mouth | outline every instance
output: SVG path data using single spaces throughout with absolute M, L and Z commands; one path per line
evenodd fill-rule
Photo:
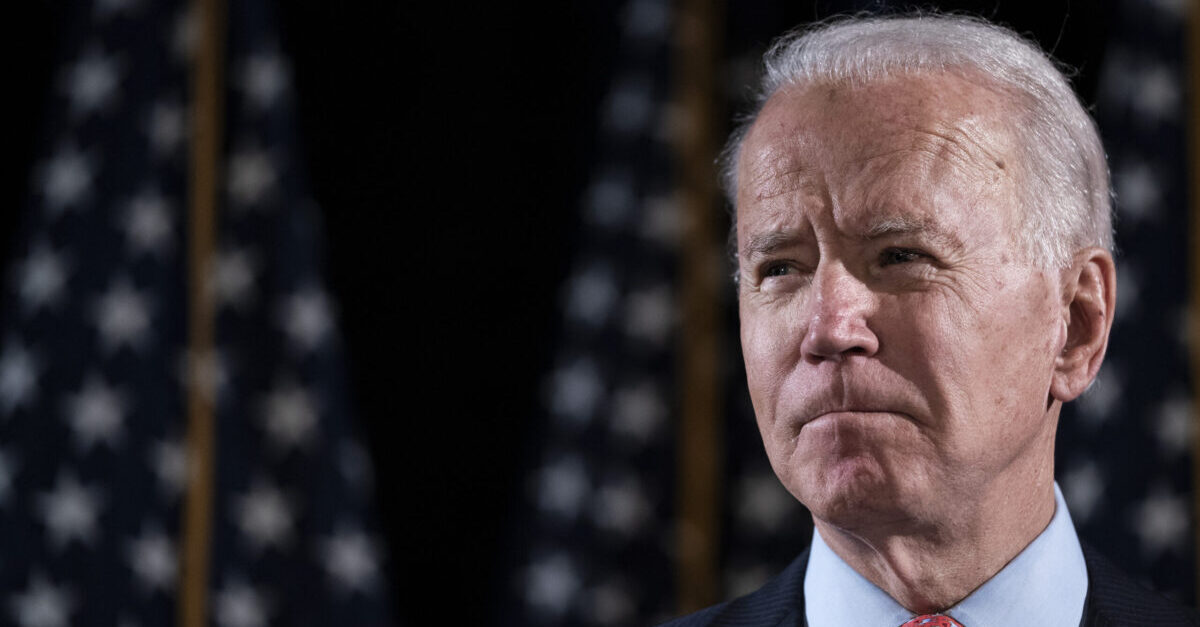
M 810 424 L 824 422 L 829 422 L 844 419 L 867 418 L 873 416 L 879 416 L 902 417 L 907 419 L 908 415 L 894 410 L 873 408 L 848 408 L 844 409 L 828 410 L 814 414 L 801 422 L 799 426 L 802 428 Z

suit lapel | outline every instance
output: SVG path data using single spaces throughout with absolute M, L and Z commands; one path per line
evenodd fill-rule
M 1152 626 L 1156 627 L 1194 625 L 1199 624 L 1195 612 L 1181 607 L 1139 585 L 1106 558 L 1088 544 L 1081 542 L 1088 573 L 1088 590 L 1081 627 Z
M 807 627 L 804 594 L 804 580 L 808 561 L 809 549 L 805 549 L 788 568 L 773 580 L 748 597 L 744 597 L 733 615 L 738 618 L 722 624 L 735 625 L 761 625 L 765 627 Z M 769 622 L 762 620 L 772 615 L 779 617 Z

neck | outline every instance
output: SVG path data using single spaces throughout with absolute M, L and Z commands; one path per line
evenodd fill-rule
M 952 510 L 956 515 L 941 515 L 898 528 L 893 524 L 877 531 L 868 526 L 850 530 L 836 526 L 814 516 L 814 524 L 829 547 L 849 565 L 907 609 L 918 614 L 937 613 L 955 605 L 996 574 L 1038 536 L 1048 525 L 1054 514 L 1053 465 L 1051 460 L 1047 468 L 1012 470 L 1025 476 L 1018 482 L 1004 481 L 1002 477 Z

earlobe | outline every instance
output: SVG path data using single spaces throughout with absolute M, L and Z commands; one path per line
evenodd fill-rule
M 1057 358 L 1050 392 L 1053 398 L 1065 402 L 1075 399 L 1082 393 L 1096 376 L 1104 357 L 1113 320 L 1116 298 L 1116 285 L 1115 266 L 1110 254 L 1101 248 L 1088 248 L 1078 253 L 1072 266 L 1064 272 L 1063 295 L 1066 312 L 1066 337 L 1062 351 Z

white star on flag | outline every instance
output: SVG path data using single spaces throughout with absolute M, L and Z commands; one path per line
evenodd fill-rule
M 581 588 L 581 578 L 567 554 L 557 554 L 540 560 L 530 565 L 527 575 L 526 593 L 528 602 L 535 608 L 545 612 L 557 615 L 564 613 Z
M 1154 427 L 1156 436 L 1163 451 L 1172 456 L 1179 456 L 1187 452 L 1192 444 L 1193 423 L 1192 414 L 1192 406 L 1187 396 L 1180 392 L 1176 391 L 1166 398 L 1160 406 Z
M 1135 531 L 1140 539 L 1143 552 L 1151 557 L 1168 550 L 1175 551 L 1183 548 L 1186 534 L 1189 528 L 1188 506 L 1185 499 L 1159 486 L 1149 494 L 1134 513 Z
M 233 506 L 233 515 L 238 526 L 255 550 L 261 550 L 269 546 L 281 549 L 291 540 L 293 531 L 293 515 L 288 500 L 278 488 L 264 480 L 259 479 L 248 491 L 235 499 Z
M 328 337 L 333 329 L 333 316 L 328 298 L 324 291 L 313 287 L 306 287 L 296 291 L 285 298 L 280 309 L 281 326 L 288 337 L 291 346 L 298 351 L 309 352 L 319 348 Z
M 119 64 L 113 56 L 107 55 L 95 46 L 85 51 L 75 64 L 68 70 L 63 82 L 63 87 L 70 102 L 70 108 L 73 115 L 84 116 L 109 107 L 117 96 L 120 79 L 119 72 Z
M 630 536 L 637 534 L 649 519 L 652 513 L 651 505 L 642 491 L 640 482 L 630 477 L 623 478 L 606 482 L 598 489 L 592 509 L 592 517 L 598 527 L 623 535 Z
M 1123 394 L 1122 376 L 1117 365 L 1111 363 L 1104 365 L 1091 385 L 1077 401 L 1080 416 L 1084 419 L 1085 424 L 1095 427 L 1107 420 Z
M 368 537 L 360 530 L 347 527 L 342 527 L 320 542 L 319 552 L 328 574 L 338 588 L 344 592 L 365 592 L 375 585 L 378 569 L 375 557 L 377 551 Z
M 215 595 L 214 604 L 214 617 L 219 627 L 262 627 L 268 624 L 268 613 L 267 602 L 259 592 L 239 579 L 229 579 Z
M 632 178 L 626 170 L 614 169 L 597 178 L 586 192 L 589 211 L 587 217 L 593 222 L 602 226 L 611 228 L 622 224 L 627 218 L 636 202 L 632 185 Z
M 212 285 L 218 305 L 231 306 L 240 311 L 244 311 L 254 298 L 258 263 L 248 249 L 227 249 L 218 253 L 211 277 Z
M 1118 207 L 1123 217 L 1136 221 L 1157 218 L 1160 211 L 1161 190 L 1163 186 L 1152 166 L 1142 160 L 1132 160 L 1114 173 L 1114 184 Z
M 187 4 L 178 13 L 172 26 L 171 41 L 171 51 L 178 62 L 188 63 L 194 56 L 201 26 L 198 17 L 191 4 Z
M 682 226 L 681 211 L 677 199 L 668 193 L 647 198 L 643 205 L 642 217 L 640 227 L 640 235 L 665 248 L 672 249 L 678 245 L 680 239 Z
M 1172 72 L 1171 68 L 1158 62 L 1148 62 L 1142 70 L 1138 83 L 1139 87 L 1134 93 L 1134 104 L 1147 122 L 1169 121 L 1178 115 L 1182 98 L 1180 87 L 1180 79 Z
M 71 145 L 63 145 L 44 165 L 41 171 L 41 190 L 45 201 L 45 205 L 51 216 L 56 216 L 68 208 L 75 208 L 91 194 L 97 167 L 92 158 Z
M 669 339 L 675 318 L 675 305 L 670 287 L 664 284 L 638 290 L 629 296 L 626 310 L 624 330 L 631 337 L 661 345 Z
M 136 350 L 143 349 L 148 340 L 151 325 L 149 305 L 145 296 L 134 288 L 127 279 L 121 278 L 112 282 L 106 292 L 99 297 L 94 308 L 95 324 L 98 330 L 101 346 L 105 351 L 110 353 L 123 346 Z
M 110 386 L 97 374 L 90 374 L 79 391 L 68 398 L 66 402 L 67 419 L 72 430 L 76 444 L 82 451 L 88 451 L 102 441 L 111 449 L 115 449 L 123 435 L 123 427 L 128 408 L 125 393 Z
M 126 555 L 130 568 L 137 577 L 138 582 L 147 592 L 169 592 L 173 589 L 176 578 L 176 550 L 169 537 L 158 528 L 149 526 L 139 535 L 128 542 Z
M 96 540 L 97 524 L 102 498 L 98 489 L 82 485 L 70 473 L 61 473 L 53 490 L 38 497 L 36 507 L 49 534 L 53 547 L 61 551 L 69 542 L 76 541 L 89 546 Z
M 653 118 L 655 104 L 652 79 L 638 72 L 618 78 L 606 103 L 605 124 L 615 132 L 629 134 L 637 133 L 645 130 Z
M 164 101 L 155 104 L 149 113 L 147 124 L 147 132 L 151 147 L 155 155 L 160 158 L 168 158 L 176 155 L 183 145 L 188 133 L 188 122 L 185 110 L 182 106 L 172 101 Z
M 49 244 L 43 241 L 33 245 L 28 254 L 17 266 L 16 273 L 17 289 L 23 311 L 27 314 L 33 314 L 45 308 L 55 308 L 62 300 L 68 277 L 67 263 L 62 255 L 51 248 Z
M 262 149 L 245 147 L 230 156 L 226 178 L 229 192 L 235 208 L 244 208 L 256 205 L 273 189 L 277 180 L 277 169 L 270 155 Z
M 268 109 L 276 104 L 279 98 L 286 93 L 289 86 L 289 72 L 286 64 L 280 54 L 275 50 L 259 51 L 245 59 L 240 69 L 240 85 L 250 104 L 261 110 Z
M 573 518 L 578 512 L 589 489 L 586 469 L 581 461 L 574 457 L 566 457 L 542 468 L 538 474 L 534 489 L 539 507 L 544 511 L 556 513 L 564 517 Z
M 146 188 L 130 200 L 127 206 L 122 226 L 125 232 L 128 246 L 134 254 L 151 254 L 160 256 L 171 248 L 173 228 L 171 216 L 172 210 L 166 198 L 154 188 Z
M 798 509 L 797 501 L 787 492 L 772 473 L 761 471 L 745 477 L 740 481 L 736 497 L 737 503 L 736 512 L 739 521 L 761 532 L 777 532 L 790 515 Z
M 652 381 L 642 381 L 637 384 L 619 389 L 614 393 L 612 419 L 611 425 L 614 432 L 634 440 L 639 443 L 646 443 L 660 430 L 667 417 L 667 408 L 661 394 Z
M 1103 499 L 1105 485 L 1101 470 L 1094 461 L 1089 460 L 1071 468 L 1064 477 L 1062 483 L 1063 495 L 1068 504 L 1068 508 L 1074 519 L 1080 522 L 1086 522 L 1092 517 L 1097 507 Z
M 264 428 L 273 446 L 286 450 L 305 447 L 311 442 L 318 423 L 319 417 L 316 403 L 311 394 L 304 388 L 290 381 L 278 382 L 262 402 L 263 422 Z
M 168 495 L 177 497 L 182 494 L 188 480 L 188 466 L 186 449 L 181 443 L 169 440 L 163 440 L 152 444 L 148 457 L 150 466 L 157 478 L 160 486 Z
M 618 288 L 610 269 L 600 264 L 594 264 L 568 282 L 568 294 L 566 300 L 566 313 L 571 318 L 595 326 L 600 326 L 607 318 L 619 296 Z
M 1117 267 L 1117 283 L 1121 288 L 1117 299 L 1114 324 L 1127 325 L 1135 321 L 1139 312 L 1139 300 L 1141 292 L 1142 272 L 1132 260 L 1123 260 L 1122 264 Z
M 632 621 L 636 607 L 632 597 L 626 586 L 619 581 L 613 580 L 597 586 L 590 591 L 589 598 L 589 613 L 599 625 L 626 625 Z
M 13 594 L 9 597 L 9 608 L 14 621 L 21 627 L 66 627 L 69 623 L 69 617 L 76 603 L 72 595 L 66 589 L 56 586 L 40 573 L 32 575 L 29 585 L 24 591 Z
M 37 380 L 41 367 L 31 351 L 22 345 L 19 340 L 13 338 L 7 342 L 0 356 L 0 411 L 6 416 L 13 413 L 16 409 L 30 406 L 37 389 Z
M 590 420 L 604 393 L 604 387 L 597 369 L 591 360 L 585 357 L 579 359 L 555 372 L 552 379 L 550 405 L 554 414 L 566 418 L 573 424 L 581 426 Z

